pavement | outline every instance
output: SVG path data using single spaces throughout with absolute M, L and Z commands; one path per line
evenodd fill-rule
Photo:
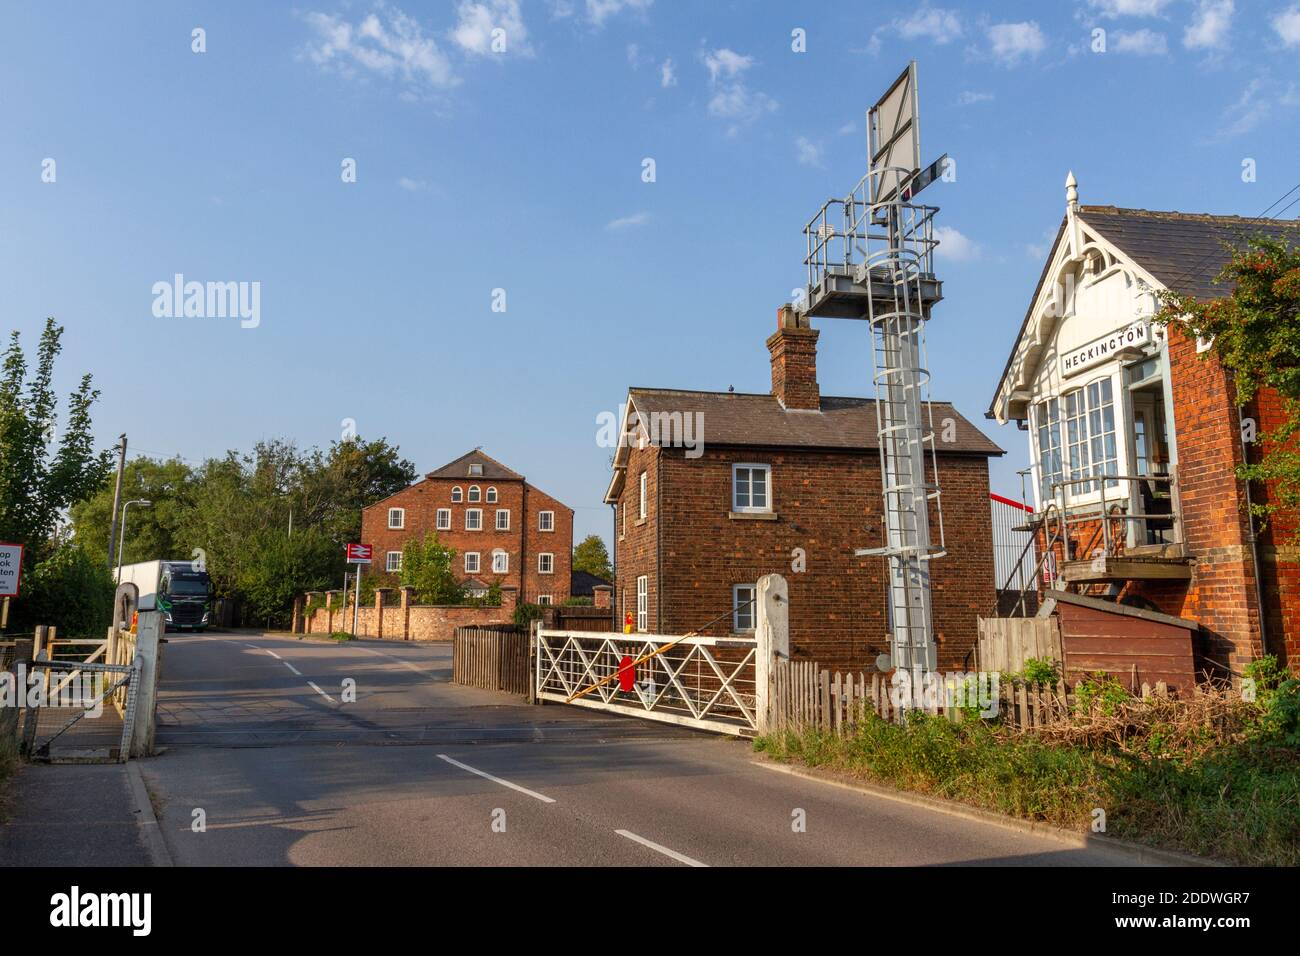
M 168 635 L 159 700 L 158 757 L 129 764 L 140 774 L 161 829 L 136 837 L 129 782 L 124 767 L 26 767 L 17 779 L 18 812 L 0 832 L 0 864 L 73 863 L 79 831 L 93 846 L 77 864 L 173 862 L 180 865 L 451 865 L 518 866 L 1015 865 L 1060 866 L 1129 865 L 1133 859 L 1108 847 L 1085 846 L 1049 833 L 1029 832 L 772 770 L 744 741 L 564 705 L 530 706 L 517 697 L 452 685 L 448 645 L 363 641 L 338 644 L 273 635 L 180 635 Z M 92 842 L 76 821 L 97 818 Z

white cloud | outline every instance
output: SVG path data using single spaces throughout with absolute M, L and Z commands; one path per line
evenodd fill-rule
M 1269 116 L 1273 108 L 1273 97 L 1268 85 L 1262 79 L 1257 77 L 1248 84 L 1237 101 L 1224 111 L 1221 122 L 1220 138 L 1228 138 L 1238 136 L 1252 131 Z M 1286 95 L 1280 100 L 1285 105 Z
M 602 26 L 608 18 L 617 14 L 625 9 L 643 13 L 652 6 L 654 0 L 586 0 L 586 13 L 588 21 L 597 27 Z
M 849 121 L 842 125 L 837 131 L 839 135 L 847 135 L 858 131 L 859 127 L 857 123 L 853 121 Z
M 728 133 L 733 136 L 741 125 L 752 122 L 777 109 L 778 103 L 765 93 L 750 89 L 744 79 L 744 73 L 754 65 L 753 57 L 739 54 L 725 47 L 704 54 L 703 60 L 709 72 L 712 91 L 707 109 L 711 115 L 732 122 Z
M 1273 29 L 1287 47 L 1300 45 L 1300 3 L 1278 13 L 1272 20 Z
M 904 39 L 928 38 L 937 44 L 942 45 L 960 37 L 963 31 L 961 22 L 956 12 L 940 8 L 923 8 L 904 20 L 894 20 L 892 26 Z
M 1198 0 L 1197 7 L 1192 23 L 1184 30 L 1183 45 L 1189 49 L 1220 49 L 1227 45 L 1227 38 L 1235 8 L 1234 0 Z
M 646 212 L 638 212 L 631 215 L 614 219 L 607 223 L 605 227 L 606 231 L 620 231 L 641 226 L 647 224 L 650 220 L 650 214 Z
M 1168 6 L 1171 0 L 1088 0 L 1090 7 L 1097 10 L 1101 16 L 1112 19 L 1125 16 L 1142 17 L 1152 17 L 1161 15 L 1164 7 Z
M 395 7 L 385 7 L 353 24 L 337 16 L 316 12 L 308 12 L 304 18 L 317 35 L 316 42 L 308 46 L 306 56 L 322 68 L 336 70 L 347 77 L 369 72 L 390 79 L 398 78 L 413 87 L 448 88 L 458 83 L 450 62 L 433 38 L 425 35 L 419 23 Z
M 677 80 L 673 61 L 670 57 L 662 63 L 660 68 L 661 78 L 661 87 L 668 88 L 677 85 Z
M 398 184 L 400 188 L 410 192 L 418 192 L 426 190 L 429 187 L 427 181 L 414 179 L 404 176 L 398 179 Z
M 1168 52 L 1166 35 L 1144 28 L 1133 32 L 1115 31 L 1112 35 L 1112 48 L 1117 52 L 1144 56 L 1149 55 L 1163 55 Z
M 958 105 L 967 106 L 994 100 L 995 96 L 991 93 L 967 90 L 962 92 L 958 98 Z
M 803 165 L 819 168 L 823 167 L 823 148 L 821 144 L 812 142 L 804 136 L 799 136 L 795 142 L 797 162 Z
M 981 253 L 979 245 L 952 227 L 946 226 L 937 226 L 934 230 L 934 238 L 938 240 L 939 244 L 936 250 L 938 256 L 956 262 L 969 262 L 978 259 Z
M 1035 21 L 995 24 L 988 27 L 987 31 L 993 57 L 1008 66 L 1014 65 L 1025 57 L 1036 58 L 1047 46 L 1046 38 Z
M 485 55 L 496 52 L 492 49 L 493 31 L 499 29 L 504 32 L 505 47 L 504 54 L 517 54 L 528 55 L 532 53 L 518 0 L 488 0 L 481 2 L 462 0 L 457 9 L 458 22 L 450 34 L 452 40 L 464 51 L 473 55 Z

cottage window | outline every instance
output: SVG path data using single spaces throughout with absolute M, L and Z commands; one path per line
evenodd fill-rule
M 461 503 L 463 493 L 461 487 L 456 486 L 451 489 L 451 499 L 452 503 Z
M 756 618 L 755 607 L 756 586 L 750 584 L 733 585 L 733 630 L 737 632 L 754 631 Z
M 508 531 L 510 528 L 510 509 L 498 509 L 495 513 L 495 527 L 497 531 Z
M 451 509 L 447 508 L 441 508 L 436 510 L 436 530 L 449 530 L 451 527 Z
M 538 574 L 550 574 L 554 573 L 554 553 L 543 552 L 538 554 Z
M 388 529 L 404 529 L 404 508 L 390 508 L 388 511 Z
M 554 511 L 541 511 L 539 514 L 539 530 L 545 532 L 550 532 L 554 530 Z
M 742 463 L 733 465 L 733 510 L 737 512 L 771 512 L 770 475 L 770 465 Z
M 492 569 L 493 573 L 502 574 L 508 573 L 509 569 L 509 554 L 504 551 L 498 550 L 493 552 Z
M 466 552 L 464 556 L 464 568 L 466 573 L 478 573 L 480 564 L 480 554 L 477 552 Z
M 388 573 L 396 573 L 401 571 L 402 561 L 402 551 L 390 551 L 386 553 L 386 563 L 385 568 Z
M 468 492 L 468 502 L 476 503 L 481 500 L 481 489 L 477 486 L 470 486 Z
M 477 531 L 482 530 L 482 509 L 467 509 L 465 515 L 465 529 L 469 531 Z
M 498 499 L 498 493 L 494 485 L 486 489 L 485 496 L 485 501 L 488 503 L 496 503 Z
M 637 630 L 644 633 L 648 627 L 648 576 L 643 575 L 636 578 L 637 610 Z
M 544 606 L 552 605 L 553 602 L 551 594 L 538 594 L 538 604 Z

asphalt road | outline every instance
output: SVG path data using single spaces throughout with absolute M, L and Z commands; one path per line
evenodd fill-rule
M 791 776 L 761 765 L 748 743 L 649 722 L 556 705 L 531 707 L 510 696 L 451 685 L 449 646 L 356 642 L 341 645 L 271 636 L 169 635 L 160 690 L 159 758 L 140 762 L 168 852 L 178 865 L 1095 865 L 1127 864 L 1109 852 Z

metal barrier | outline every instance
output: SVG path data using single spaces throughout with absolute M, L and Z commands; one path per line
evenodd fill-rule
M 1100 522 L 1104 553 L 1111 558 L 1119 555 L 1126 536 L 1116 541 L 1111 533 L 1110 526 L 1112 522 L 1128 522 L 1143 523 L 1149 528 L 1154 526 L 1163 531 L 1167 527 L 1174 544 L 1182 540 L 1174 480 L 1172 475 L 1113 475 L 1107 474 L 1069 478 L 1051 484 L 1051 492 L 1054 499 L 1059 496 L 1059 510 L 1064 526 L 1063 537 L 1066 561 L 1072 560 L 1070 526 Z M 1131 501 L 1131 495 L 1116 496 L 1107 501 L 1107 484 L 1125 482 L 1131 487 L 1163 485 L 1169 486 L 1170 513 L 1148 513 L 1125 510 Z M 1068 489 L 1078 485 L 1090 486 L 1094 483 L 1098 484 L 1099 498 L 1095 510 L 1083 510 L 1088 506 L 1071 506 Z
M 756 668 L 757 639 L 605 633 L 538 629 L 534 694 L 539 698 L 729 734 L 752 735 L 757 727 L 758 700 Z M 612 680 L 638 660 L 627 680 Z

